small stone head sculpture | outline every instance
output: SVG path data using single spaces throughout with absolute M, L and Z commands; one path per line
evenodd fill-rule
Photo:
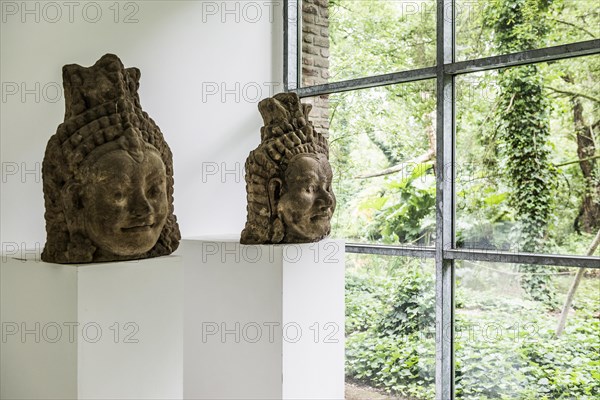
M 247 195 L 247 223 L 241 235 L 241 244 L 307 243 L 319 241 L 331 232 L 330 220 L 335 209 L 336 201 L 331 187 L 332 173 L 328 158 L 328 143 L 324 136 L 315 131 L 308 117 L 311 108 L 310 104 L 302 104 L 295 93 L 282 93 L 261 101 L 258 106 L 265 124 L 261 129 L 261 144 L 251 152 L 245 164 Z
M 107 54 L 89 68 L 73 65 L 63 66 L 64 89 L 66 105 L 65 120 L 48 142 L 42 168 L 47 238 L 42 257 L 45 262 L 80 263 L 139 259 L 171 254 L 178 246 L 180 233 L 173 211 L 173 175 L 172 154 L 157 125 L 141 108 L 137 91 L 139 86 L 140 72 L 137 68 L 124 68 L 117 55 Z

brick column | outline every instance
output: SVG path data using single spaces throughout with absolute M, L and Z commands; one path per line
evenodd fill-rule
M 302 0 L 302 86 L 309 86 L 323 84 L 328 82 L 329 74 L 329 0 Z M 328 95 L 303 99 L 303 102 L 309 103 L 313 105 L 313 109 L 311 113 L 311 120 L 318 131 L 324 134 L 328 134 L 329 124 L 329 104 Z

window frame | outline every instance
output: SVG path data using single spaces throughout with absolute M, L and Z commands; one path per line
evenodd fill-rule
M 435 259 L 436 279 L 436 371 L 435 376 L 436 400 L 454 399 L 454 322 L 455 260 L 482 261 L 600 269 L 600 257 L 588 256 L 544 254 L 456 248 L 455 231 L 456 220 L 454 179 L 455 175 L 456 133 L 455 93 L 456 89 L 455 77 L 463 74 L 592 55 L 600 53 L 600 39 L 572 43 L 526 51 L 456 62 L 455 43 L 456 18 L 444 18 L 448 15 L 456 16 L 455 0 L 436 0 L 436 66 L 304 87 L 298 86 L 301 81 L 302 0 L 284 0 L 284 91 L 297 93 L 301 98 L 431 79 L 436 79 L 436 169 L 441 172 L 436 175 L 436 242 L 434 248 L 348 243 L 345 247 L 346 252 L 351 253 L 429 258 Z

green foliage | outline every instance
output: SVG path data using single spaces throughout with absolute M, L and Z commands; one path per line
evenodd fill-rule
M 600 331 L 599 322 L 592 320 L 586 325 L 579 325 L 567 335 L 561 336 L 560 340 L 553 337 L 552 331 L 542 333 L 542 340 L 524 344 L 520 350 L 528 362 L 527 369 L 530 373 L 528 380 L 536 383 L 535 389 L 530 391 L 538 397 L 547 396 L 552 399 L 595 398 L 600 397 L 600 362 L 598 338 Z M 560 348 L 562 353 L 556 354 L 556 348 Z
M 393 180 L 386 185 L 380 197 L 367 199 L 362 205 L 363 209 L 371 208 L 376 211 L 372 223 L 367 227 L 369 237 L 373 240 L 380 240 L 385 243 L 412 243 L 428 245 L 432 243 L 430 239 L 435 230 L 435 190 L 434 177 L 425 175 L 432 170 L 432 163 L 416 165 L 410 175 L 397 181 Z
M 389 243 L 404 243 L 412 241 L 427 242 L 433 230 L 434 218 L 435 180 L 429 162 L 423 166 L 405 162 L 427 151 L 428 146 L 425 132 L 433 123 L 430 116 L 434 106 L 432 82 L 418 82 L 401 87 L 380 88 L 340 94 L 331 98 L 332 112 L 335 116 L 331 123 L 330 136 L 330 161 L 334 172 L 334 188 L 338 202 L 337 211 L 333 221 L 333 234 L 356 241 L 373 241 Z M 406 168 L 389 176 L 362 179 L 356 177 L 391 167 L 399 159 Z M 427 118 L 420 118 L 427 109 Z M 422 93 L 416 100 L 414 93 Z
M 493 27 L 498 45 L 498 50 L 504 53 L 508 53 L 535 49 L 540 47 L 547 32 L 548 34 L 547 13 L 552 0 L 495 0 L 494 6 L 489 9 L 490 13 L 490 21 L 493 21 Z
M 480 266 L 463 265 L 457 269 L 457 301 L 455 342 L 456 352 L 456 381 L 457 399 L 592 399 L 600 395 L 600 322 L 596 316 L 600 306 L 600 279 L 591 277 L 583 280 L 575 307 L 575 314 L 560 339 L 553 336 L 557 318 L 539 303 L 523 297 L 517 279 L 506 279 L 515 271 L 512 267 L 494 264 L 498 269 L 482 270 Z M 435 353 L 435 308 L 433 267 L 418 260 L 401 259 L 400 263 L 394 258 L 373 257 L 374 268 L 363 255 L 359 264 L 355 261 L 358 256 L 348 256 L 346 304 L 346 374 L 353 379 L 396 394 L 422 400 L 434 399 Z M 557 280 L 562 294 L 566 292 L 571 276 L 566 276 Z
M 543 90 L 543 80 L 536 65 L 529 65 L 521 67 L 499 70 L 499 78 L 500 94 L 497 115 L 507 178 L 512 189 L 510 201 L 516 212 L 516 217 L 519 223 L 519 240 L 524 252 L 544 252 L 548 221 L 553 208 L 553 198 L 556 185 L 555 169 L 549 161 L 550 149 L 548 141 L 550 133 L 549 118 L 549 104 Z M 496 3 L 497 19 L 494 25 L 498 47 L 502 52 L 510 52 L 533 49 L 538 47 L 547 30 L 546 22 L 549 0 L 503 0 Z M 523 276 L 522 285 L 534 299 L 553 305 L 553 293 L 550 276 L 538 273 L 534 274 L 535 269 L 523 266 L 522 271 L 531 273 Z
M 435 283 L 433 274 L 429 274 L 420 269 L 415 268 L 406 272 L 399 282 L 392 299 L 391 310 L 385 314 L 380 324 L 377 328 L 380 333 L 387 336 L 398 335 L 404 336 L 418 333 L 435 325 Z
M 517 218 L 521 224 L 521 235 L 522 251 L 534 252 L 544 250 L 544 240 L 547 222 L 552 211 L 552 201 L 555 185 L 555 171 L 549 160 L 550 149 L 548 142 L 549 133 L 548 102 L 543 94 L 542 83 L 536 66 L 532 65 L 501 71 L 499 82 L 501 89 L 498 115 L 500 132 L 502 143 L 506 174 L 512 188 L 511 204 L 515 209 Z
M 405 396 L 413 396 L 419 399 L 434 399 L 435 363 L 435 341 L 431 339 L 423 341 L 416 335 L 401 338 L 393 336 L 374 336 L 368 331 L 354 334 L 347 339 L 346 346 L 346 373 L 354 379 L 360 381 L 367 382 L 372 385 Z
M 465 75 L 457 77 L 457 244 L 469 248 L 565 253 L 586 248 L 587 237 L 574 235 L 574 226 L 584 194 L 590 190 L 577 163 L 555 168 L 557 164 L 578 159 L 573 126 L 571 97 L 547 89 L 553 87 L 583 94 L 584 118 L 593 124 L 600 108 L 588 99 L 600 97 L 600 57 L 588 57 L 552 63 Z M 435 130 L 435 83 L 430 80 L 330 95 L 330 159 L 334 173 L 334 188 L 338 201 L 332 228 L 333 235 L 355 242 L 432 245 L 435 238 L 435 191 L 434 172 L 431 168 L 424 176 L 406 184 L 410 175 L 405 170 L 384 176 L 366 178 L 362 176 L 404 164 L 426 153 L 430 147 L 429 139 Z M 331 81 L 433 64 L 435 54 L 434 1 L 418 2 L 417 13 L 406 12 L 401 2 L 337 0 L 330 4 Z M 472 11 L 458 18 L 459 54 L 477 57 L 591 38 L 599 32 L 600 15 L 589 2 L 524 0 L 471 2 L 459 0 L 459 9 Z M 549 282 L 532 282 L 542 290 L 533 296 L 542 300 L 551 298 Z M 563 78 L 568 75 L 574 83 L 566 85 Z M 396 50 L 397 43 L 403 43 L 402 51 Z
M 573 98 L 581 100 L 585 121 L 598 126 L 600 87 L 600 57 L 596 56 L 457 76 L 457 240 L 460 247 L 582 255 L 592 238 L 590 234 L 579 234 L 573 226 L 584 194 L 589 188 L 577 163 L 561 165 L 578 159 L 573 117 Z M 568 289 L 568 281 L 539 274 L 548 268 L 504 266 L 500 273 L 479 265 L 474 269 L 458 268 L 456 359 L 457 397 L 468 399 L 597 399 L 600 379 L 598 310 L 600 286 L 597 279 L 586 278 L 580 287 L 566 331 L 559 340 L 552 335 L 557 316 L 548 311 Z M 338 206 L 333 221 L 333 235 L 355 241 L 432 245 L 435 228 L 435 173 L 432 160 L 413 169 L 376 177 L 363 177 L 419 157 L 431 147 L 430 139 L 435 129 L 435 82 L 430 80 L 330 95 L 330 148 Z M 435 356 L 433 275 L 419 260 L 366 256 L 349 257 L 346 290 L 346 375 L 356 380 L 414 399 L 434 399 Z M 417 2 L 423 6 L 416 15 L 402 12 L 402 1 L 330 0 L 331 81 L 335 81 L 435 65 L 434 1 Z M 476 5 L 469 16 L 461 16 L 457 27 L 458 59 L 466 59 L 508 53 L 600 37 L 600 13 L 593 1 L 547 0 L 496 0 L 476 2 L 457 0 L 462 6 Z
M 600 382 L 597 378 L 600 364 L 598 341 L 599 328 L 597 320 L 577 320 L 569 333 L 558 339 L 553 334 L 553 319 L 548 320 L 533 316 L 528 319 L 517 319 L 509 314 L 499 312 L 495 310 L 493 319 L 480 317 L 476 321 L 464 316 L 461 324 L 472 324 L 462 332 L 456 346 L 457 367 L 456 374 L 457 398 L 506 399 L 540 399 L 545 397 L 549 399 L 579 399 L 596 398 L 600 393 Z
M 335 80 L 353 79 L 360 76 L 380 74 L 434 65 L 435 61 L 435 0 L 420 0 L 418 4 L 422 8 L 420 13 L 407 13 L 402 2 L 396 1 L 366 0 L 337 0 L 330 4 L 330 32 L 331 46 L 336 50 L 331 52 L 332 76 Z M 398 43 L 404 44 L 399 48 Z
M 351 240 L 387 243 L 425 242 L 430 240 L 434 217 L 429 207 L 435 197 L 435 183 L 433 179 L 417 179 L 405 188 L 392 186 L 410 174 L 403 171 L 389 176 L 361 179 L 356 177 L 382 170 L 410 160 L 426 152 L 429 146 L 426 132 L 433 132 L 435 101 L 435 84 L 431 80 L 331 95 L 330 160 L 334 174 L 334 188 L 338 201 L 337 212 L 333 219 L 333 235 Z M 431 0 L 419 2 L 423 12 L 407 14 L 402 2 L 371 0 L 358 1 L 338 0 L 330 3 L 330 12 L 331 80 L 340 80 L 431 65 L 435 64 L 435 2 Z M 397 43 L 403 43 L 402 49 L 397 48 Z
M 435 314 L 435 307 L 433 277 L 419 260 L 414 262 L 403 260 L 400 265 L 388 270 L 388 275 L 361 272 L 347 273 L 346 288 L 346 373 L 355 380 L 364 382 L 396 393 L 421 399 L 433 399 L 434 393 L 435 365 L 435 343 L 433 330 Z
M 346 315 L 346 334 L 365 331 L 372 327 L 380 318 L 380 311 L 386 308 L 385 297 L 390 285 L 389 281 L 376 275 L 359 275 L 351 274 L 347 276 L 345 285 L 346 291 L 345 303 Z

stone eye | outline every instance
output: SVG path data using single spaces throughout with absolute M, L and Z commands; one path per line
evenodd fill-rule
M 150 189 L 147 192 L 148 197 L 154 198 L 161 194 L 161 190 L 159 186 L 157 185 L 152 185 Z

